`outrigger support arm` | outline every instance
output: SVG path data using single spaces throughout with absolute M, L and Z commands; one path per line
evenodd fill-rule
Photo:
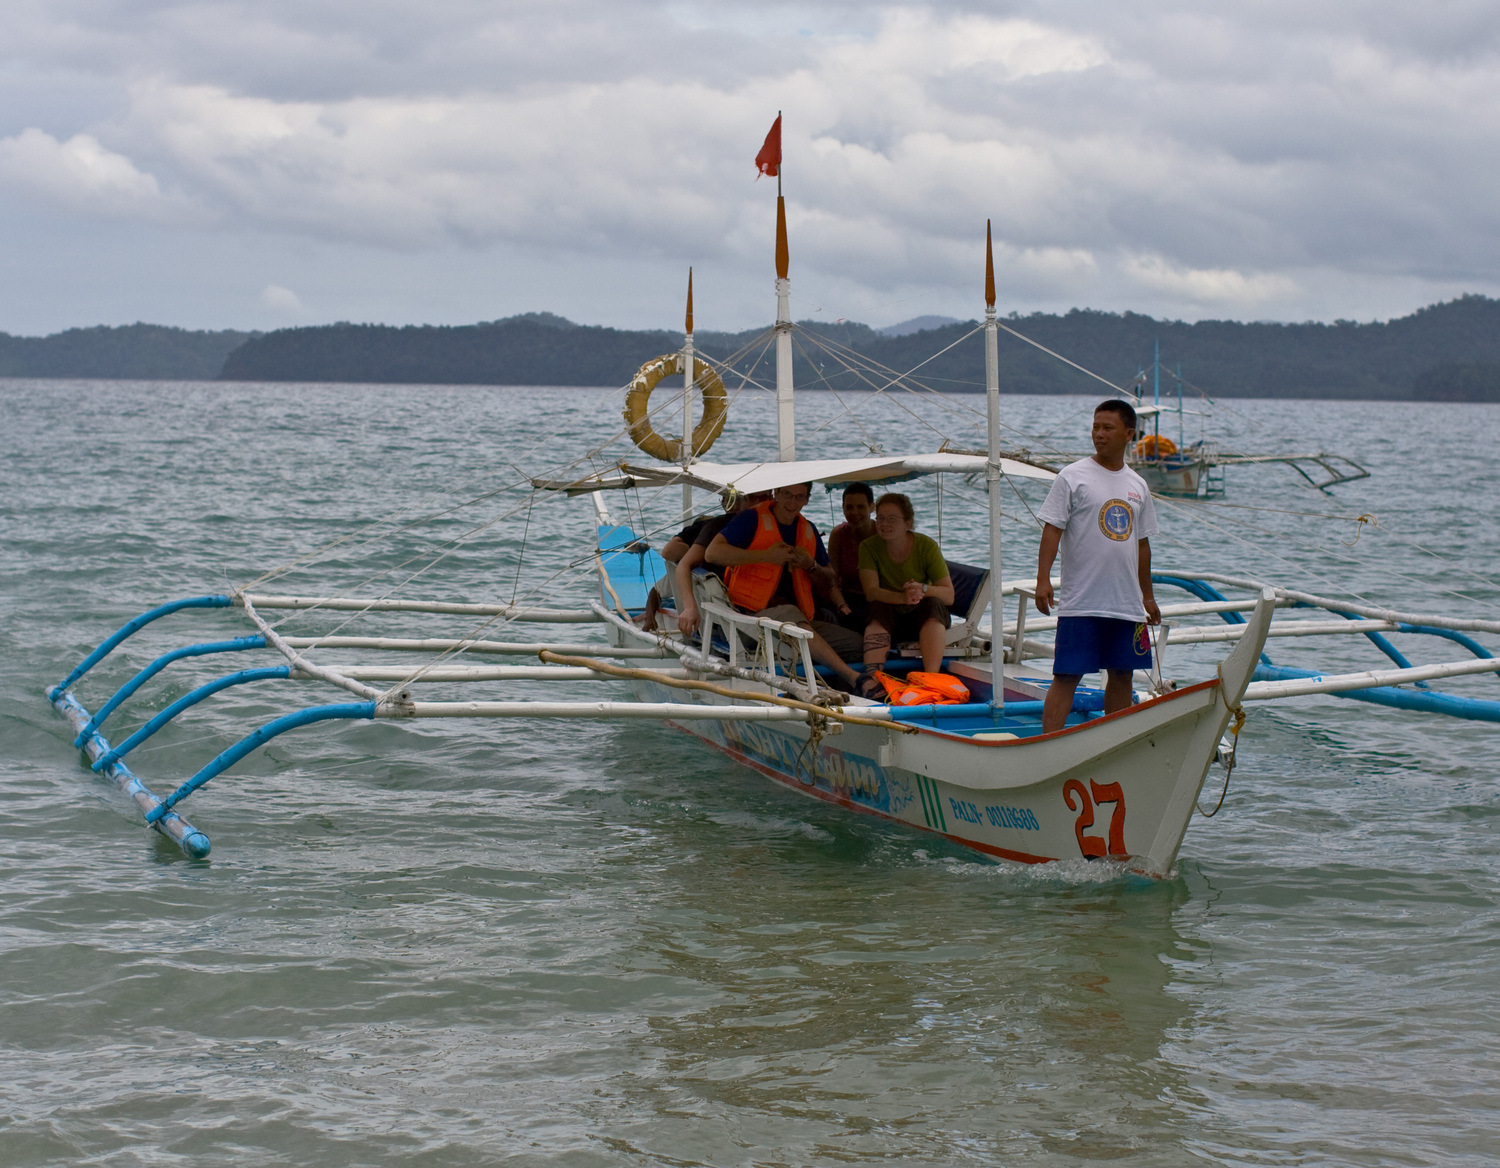
M 76 738 L 74 745 L 81 748 L 87 737 L 103 725 L 110 715 L 148 680 L 177 660 L 223 653 L 265 648 L 267 643 L 264 636 L 253 635 L 224 641 L 199 643 L 173 650 L 158 657 L 117 690 L 115 694 L 102 706 Z
M 274 666 L 240 671 L 217 679 L 195 689 L 169 706 L 151 719 L 122 743 L 109 751 L 92 764 L 92 769 L 98 773 L 122 758 L 165 726 L 179 714 L 218 692 L 237 685 L 262 680 L 289 678 L 291 671 L 290 666 Z
M 293 729 L 321 721 L 340 719 L 374 719 L 378 702 L 369 701 L 357 703 L 339 703 L 308 708 L 279 718 L 261 727 L 216 757 L 145 816 L 147 822 L 154 824 L 169 812 L 172 807 L 267 741 Z
M 178 611 L 189 608 L 212 608 L 231 607 L 232 601 L 228 595 L 206 595 L 177 600 L 150 610 L 131 620 L 103 642 L 64 679 L 47 692 L 49 700 L 54 701 L 125 640 L 147 624 Z

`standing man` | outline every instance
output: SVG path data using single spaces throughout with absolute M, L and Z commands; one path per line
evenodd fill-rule
M 777 488 L 769 501 L 737 514 L 710 542 L 704 555 L 708 564 L 726 567 L 726 586 L 730 602 L 741 611 L 772 620 L 794 623 L 813 632 L 810 648 L 815 660 L 833 669 L 851 690 L 858 685 L 860 675 L 843 660 L 843 653 L 829 644 L 831 640 L 853 656 L 862 650 L 862 638 L 834 623 L 816 620 L 815 581 L 831 592 L 835 604 L 842 607 L 844 601 L 819 532 L 801 513 L 810 496 L 810 482 Z
M 1132 705 L 1132 672 L 1151 667 L 1151 648 L 1146 625 L 1160 623 L 1161 615 L 1153 595 L 1149 538 L 1158 532 L 1152 499 L 1143 478 L 1125 466 L 1124 455 L 1136 433 L 1136 411 L 1125 401 L 1114 399 L 1101 403 L 1093 414 L 1092 435 L 1095 454 L 1061 470 L 1037 516 L 1044 522 L 1039 551 L 1035 604 L 1042 615 L 1050 615 L 1055 601 L 1050 572 L 1058 551 L 1062 548 L 1062 581 L 1052 682 L 1044 702 L 1042 732 L 1061 731 L 1072 708 L 1073 695 L 1082 676 L 1102 669 L 1106 674 L 1104 712 L 1113 713 Z

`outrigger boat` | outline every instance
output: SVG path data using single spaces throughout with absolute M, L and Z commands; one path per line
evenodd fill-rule
M 1256 454 L 1224 450 L 1218 442 L 1204 435 L 1189 441 L 1184 421 L 1187 415 L 1183 394 L 1184 381 L 1180 364 L 1175 373 L 1175 403 L 1162 400 L 1160 345 L 1155 346 L 1151 374 L 1142 369 L 1123 389 L 1125 396 L 1132 398 L 1140 421 L 1140 438 L 1127 452 L 1127 463 L 1141 476 L 1153 494 L 1177 498 L 1216 498 L 1226 494 L 1226 468 L 1233 466 L 1287 465 L 1297 472 L 1309 486 L 1326 493 L 1332 487 L 1370 477 L 1370 471 L 1348 456 L 1330 452 Z M 1019 452 L 1028 462 L 1056 469 L 1084 455 L 1080 453 L 1038 453 Z M 1162 419 L 1177 416 L 1177 439 L 1162 432 Z M 1145 400 L 1148 379 L 1151 385 L 1151 401 Z
M 184 801 L 267 741 L 289 731 L 326 720 L 539 719 L 655 720 L 679 728 L 793 791 L 935 834 L 985 857 L 1028 863 L 1084 858 L 1159 877 L 1171 872 L 1206 777 L 1217 760 L 1229 775 L 1247 702 L 1328 693 L 1463 717 L 1500 721 L 1500 703 L 1405 687 L 1442 677 L 1500 670 L 1500 660 L 1467 635 L 1500 632 L 1500 622 L 1406 615 L 1225 576 L 1164 571 L 1156 579 L 1191 594 L 1188 602 L 1162 606 L 1168 620 L 1152 675 L 1137 675 L 1138 704 L 1104 716 L 1100 691 L 1080 689 L 1064 730 L 1042 734 L 1039 711 L 1050 680 L 1048 632 L 1056 621 L 1027 616 L 1031 581 L 1001 581 L 1000 493 L 1007 480 L 1050 479 L 1051 472 L 1001 456 L 994 272 L 987 239 L 985 320 L 988 450 L 985 454 L 926 453 L 798 461 L 795 445 L 785 207 L 778 193 L 776 360 L 777 460 L 713 464 L 702 457 L 723 424 L 722 382 L 693 351 L 690 285 L 685 348 L 643 369 L 646 393 L 674 369 L 684 374 L 681 442 L 667 442 L 642 422 L 643 395 L 626 419 L 666 460 L 534 481 L 535 488 L 591 497 L 597 512 L 597 545 L 588 551 L 600 590 L 587 606 L 544 608 L 508 603 L 272 594 L 250 588 L 172 601 L 143 613 L 105 640 L 47 694 L 96 771 L 131 796 L 147 822 L 193 858 L 209 854 L 209 838 L 181 816 Z M 740 614 L 706 573 L 694 580 L 704 626 L 697 638 L 643 630 L 636 620 L 664 563 L 636 530 L 615 520 L 602 498 L 613 488 L 682 486 L 689 515 L 693 490 L 752 492 L 805 481 L 891 483 L 935 473 L 982 477 L 988 496 L 988 566 L 976 569 L 950 562 L 958 589 L 944 666 L 971 691 L 968 703 L 906 707 L 838 694 L 822 682 L 802 629 Z M 293 709 L 226 747 L 168 794 L 160 796 L 128 767 L 130 753 L 200 702 L 241 684 L 292 680 L 330 687 L 344 700 Z M 165 617 L 216 608 L 241 618 L 243 635 L 187 645 L 153 659 L 91 713 L 74 690 L 91 671 L 141 629 Z M 113 746 L 102 731 L 124 704 L 173 663 L 244 651 L 266 654 L 273 661 L 208 679 L 162 708 Z M 1395 660 L 1396 669 L 1331 676 L 1273 666 L 1263 653 L 1269 637 L 1365 635 Z M 458 635 L 282 635 L 265 614 L 279 610 L 342 621 L 417 617 L 462 622 Z M 533 682 L 628 685 L 628 695 L 602 700 L 420 699 L 422 686 L 514 687 Z M 1180 685 L 1161 676 L 1159 653 L 1170 644 L 1223 642 L 1233 647 L 1211 672 Z M 1388 642 L 1388 633 L 1426 633 L 1456 641 L 1475 654 L 1468 660 L 1414 667 Z M 598 639 L 496 640 L 484 635 L 498 625 L 600 626 Z M 694 387 L 706 388 L 708 423 L 690 430 Z M 1332 620 L 1279 619 L 1309 607 L 1337 615 Z M 377 653 L 377 663 L 347 662 L 352 653 Z M 539 659 L 535 664 L 493 664 L 506 656 Z M 1018 601 L 1013 618 L 1004 619 L 1004 597 Z

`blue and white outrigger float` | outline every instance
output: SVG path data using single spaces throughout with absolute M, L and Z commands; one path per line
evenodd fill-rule
M 273 595 L 248 589 L 178 600 L 143 613 L 106 640 L 47 693 L 96 771 L 132 798 L 149 824 L 194 858 L 208 856 L 211 843 L 179 811 L 185 800 L 266 742 L 285 732 L 327 720 L 538 719 L 656 720 L 679 728 L 794 791 L 936 834 L 985 856 L 1029 863 L 1081 858 L 1116 860 L 1122 869 L 1160 877 L 1171 871 L 1206 778 L 1217 759 L 1229 774 L 1246 703 L 1325 693 L 1460 718 L 1500 721 L 1500 703 L 1423 689 L 1432 679 L 1500 671 L 1500 660 L 1469 634 L 1500 634 L 1500 622 L 1403 613 L 1204 572 L 1160 572 L 1157 581 L 1186 590 L 1191 599 L 1161 606 L 1165 619 L 1153 673 L 1137 675 L 1137 705 L 1104 716 L 1100 692 L 1080 689 L 1064 730 L 1044 735 L 1039 727 L 1055 618 L 1027 617 L 1031 581 L 1000 581 L 1000 489 L 1008 479 L 1051 479 L 1051 471 L 1001 457 L 994 279 L 987 254 L 985 319 L 988 454 L 939 453 L 809 461 L 796 459 L 784 216 L 779 216 L 776 345 L 779 457 L 773 461 L 719 464 L 701 458 L 723 420 L 691 432 L 690 396 L 714 371 L 693 352 L 690 315 L 685 352 L 647 368 L 684 372 L 681 443 L 652 444 L 669 457 L 650 466 L 621 461 L 606 472 L 533 482 L 538 488 L 590 495 L 597 510 L 597 600 L 576 608 L 366 597 Z M 615 522 L 602 498 L 611 488 L 682 485 L 688 514 L 693 490 L 752 492 L 806 481 L 891 483 L 934 473 L 982 478 L 988 495 L 988 568 L 952 567 L 959 588 L 944 666 L 971 690 L 965 704 L 902 707 L 837 693 L 822 681 L 802 629 L 741 614 L 728 605 L 709 574 L 694 581 L 704 627 L 696 637 L 644 631 L 636 621 L 664 564 L 634 529 Z M 194 706 L 232 687 L 265 681 L 314 683 L 336 690 L 343 700 L 293 709 L 219 752 L 168 794 L 160 796 L 129 768 L 130 753 Z M 249 625 L 242 636 L 191 644 L 151 660 L 92 713 L 74 692 L 94 667 L 152 622 L 214 608 L 230 611 Z M 102 731 L 143 686 L 175 662 L 230 653 L 260 654 L 272 660 L 211 679 L 170 703 L 113 746 Z M 1364 635 L 1392 659 L 1395 669 L 1331 675 L 1275 666 L 1264 653 L 1268 639 Z M 468 627 L 458 636 L 281 635 L 264 614 L 278 609 L 344 620 L 351 614 L 459 619 Z M 629 694 L 602 700 L 418 700 L 421 685 L 514 686 L 535 682 L 629 686 Z M 1225 642 L 1234 647 L 1205 677 L 1179 683 L 1161 676 L 1161 653 L 1171 646 Z M 1412 667 L 1387 634 L 1425 634 L 1456 642 L 1474 655 L 1464 660 Z M 499 624 L 593 625 L 605 634 L 597 639 L 495 640 L 482 635 Z M 506 656 L 540 658 L 540 664 L 483 664 Z M 346 663 L 351 653 L 378 653 L 378 663 Z

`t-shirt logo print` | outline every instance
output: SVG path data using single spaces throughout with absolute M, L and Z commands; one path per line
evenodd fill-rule
M 1111 499 L 1102 506 L 1098 520 L 1100 530 L 1107 538 L 1117 541 L 1124 541 L 1130 538 L 1133 528 L 1133 511 L 1126 501 L 1119 499 Z

